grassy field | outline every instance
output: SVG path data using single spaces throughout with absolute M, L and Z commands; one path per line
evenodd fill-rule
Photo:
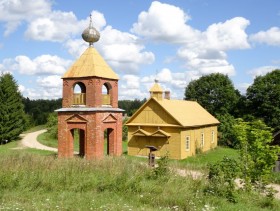
M 225 211 L 230 210 L 280 210 L 280 201 L 275 199 L 271 205 L 266 197 L 254 192 L 250 193 L 238 192 L 236 203 L 228 202 L 224 196 L 213 195 L 205 192 L 208 185 L 208 181 L 205 177 L 195 180 L 189 177 L 183 177 L 173 172 L 168 171 L 161 176 L 155 177 L 155 170 L 148 167 L 145 163 L 147 159 L 124 155 L 120 157 L 106 157 L 101 160 L 88 161 L 82 158 L 64 159 L 57 159 L 56 153 L 41 150 L 31 149 L 18 150 L 12 149 L 17 147 L 18 142 L 12 142 L 5 145 L 0 145 L 0 210 L 149 210 L 220 210 Z M 219 147 L 217 149 L 180 161 L 174 161 L 170 160 L 168 163 L 168 169 L 182 168 L 187 169 L 206 169 L 207 164 L 215 162 L 221 159 L 226 155 L 230 157 L 238 157 L 236 150 Z
M 127 159 L 126 156 L 118 157 L 106 157 L 101 160 L 87 161 L 84 159 L 76 158 L 67 160 L 63 159 L 57 159 L 54 155 L 45 156 L 39 155 L 25 151 L 18 151 L 17 149 L 16 153 L 9 154 L 1 154 L 0 161 L 1 170 L 0 173 L 0 210 L 226 210 L 280 210 L 280 205 L 279 201 L 274 201 L 273 207 L 267 207 L 267 198 L 255 193 L 246 194 L 242 192 L 238 193 L 237 203 L 229 203 L 225 198 L 207 194 L 204 191 L 207 185 L 207 180 L 203 178 L 198 180 L 194 180 L 188 177 L 182 177 L 177 175 L 173 172 L 167 173 L 160 177 L 154 177 L 153 170 L 142 163 L 136 160 Z M 172 163 L 168 164 L 172 167 Z
M 196 156 L 189 157 L 183 160 L 177 161 L 172 161 L 174 162 L 180 167 L 186 167 L 189 169 L 203 170 L 207 169 L 208 164 L 212 164 L 217 162 L 218 161 L 222 160 L 225 156 L 232 158 L 238 158 L 238 151 L 234 149 L 223 147 L 218 147 L 216 148 L 204 153 L 195 155 Z

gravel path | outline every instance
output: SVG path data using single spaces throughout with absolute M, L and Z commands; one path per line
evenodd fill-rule
M 33 148 L 42 150 L 55 151 L 57 152 L 57 148 L 54 148 L 43 145 L 37 141 L 37 139 L 38 135 L 39 135 L 46 132 L 47 130 L 45 129 L 43 130 L 42 130 L 30 133 L 24 134 L 23 133 L 21 143 L 19 148 L 24 148 L 28 147 L 29 148 Z
M 176 173 L 181 176 L 186 177 L 186 176 L 190 176 L 194 179 L 200 179 L 204 177 L 205 178 L 208 176 L 199 171 L 189 170 L 179 169 L 175 169 Z M 270 184 L 266 187 L 272 187 L 276 192 L 274 196 L 276 199 L 280 199 L 280 185 L 278 184 Z M 238 188 L 239 187 L 240 189 L 241 185 L 242 187 L 240 179 L 236 179 L 235 181 Z

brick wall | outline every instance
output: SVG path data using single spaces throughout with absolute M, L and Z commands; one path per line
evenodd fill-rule
M 122 154 L 122 113 L 96 112 L 58 112 L 58 157 L 74 157 L 73 140 L 73 129 L 77 128 L 84 131 L 84 134 L 82 131 L 80 138 L 84 140 L 83 144 L 79 144 L 81 148 L 84 144 L 84 149 L 80 149 L 80 152 L 84 152 L 86 159 L 101 158 L 104 156 L 104 130 L 109 129 L 109 149 L 110 155 L 118 156 Z M 76 115 L 83 118 L 75 118 L 75 120 L 70 118 Z M 108 117 L 111 116 L 108 121 Z
M 78 83 L 83 83 L 86 88 L 86 106 L 89 107 L 101 107 L 102 105 L 102 87 L 105 83 L 108 84 L 110 97 L 111 102 L 111 106 L 114 108 L 118 108 L 118 82 L 117 80 L 101 78 L 91 77 L 87 77 L 89 78 L 64 78 L 63 81 L 63 96 L 62 107 L 64 108 L 71 107 L 74 91 L 74 86 Z

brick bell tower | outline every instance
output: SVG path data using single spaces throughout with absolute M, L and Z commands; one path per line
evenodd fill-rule
M 82 157 L 88 159 L 101 158 L 105 155 L 111 155 L 118 156 L 122 154 L 122 114 L 123 110 L 118 108 L 118 82 L 119 78 L 113 70 L 109 66 L 93 46 L 93 43 L 98 41 L 100 36 L 99 32 L 92 26 L 92 20 L 90 16 L 90 22 L 89 27 L 84 30 L 82 37 L 85 41 L 89 43 L 89 47 L 85 51 L 80 57 L 69 69 L 63 76 L 63 93 L 62 108 L 57 110 L 58 116 L 58 157 L 63 158 L 68 158 L 72 157 L 77 153 Z M 79 151 L 74 153 L 74 144 L 79 146 Z

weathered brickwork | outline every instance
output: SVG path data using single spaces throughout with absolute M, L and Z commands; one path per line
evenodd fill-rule
M 122 113 L 120 109 L 118 109 L 118 81 L 113 79 L 108 79 L 97 77 L 85 77 L 81 78 L 63 78 L 63 96 L 62 109 L 57 110 L 58 114 L 58 158 L 69 158 L 74 156 L 74 129 L 78 129 L 79 135 L 79 155 L 88 159 L 102 158 L 106 153 L 104 153 L 104 142 L 107 142 L 107 150 L 109 155 L 118 156 L 122 155 Z M 82 93 L 84 93 L 86 97 L 85 105 L 73 105 L 74 88 L 77 83 L 81 88 Z M 110 105 L 102 106 L 102 85 L 106 86 L 108 94 L 110 98 Z M 104 130 L 107 130 L 107 140 L 104 138 Z
M 94 77 L 89 77 L 87 78 L 69 78 L 63 79 L 63 98 L 62 107 L 64 108 L 71 107 L 72 105 L 74 90 L 75 85 L 80 83 L 84 85 L 85 86 L 86 100 L 86 107 L 101 107 L 102 105 L 102 86 L 105 85 L 108 89 L 110 97 L 111 105 L 114 109 L 118 107 L 118 82 L 117 80 L 109 79 Z
M 104 131 L 108 128 L 108 143 L 109 155 L 118 156 L 122 155 L 122 113 L 96 112 L 58 112 L 58 157 L 74 157 L 74 152 L 73 129 L 80 129 L 80 149 L 79 154 L 83 156 L 84 155 L 86 159 L 102 158 L 104 155 L 104 136 Z M 111 119 L 107 120 L 109 116 Z

